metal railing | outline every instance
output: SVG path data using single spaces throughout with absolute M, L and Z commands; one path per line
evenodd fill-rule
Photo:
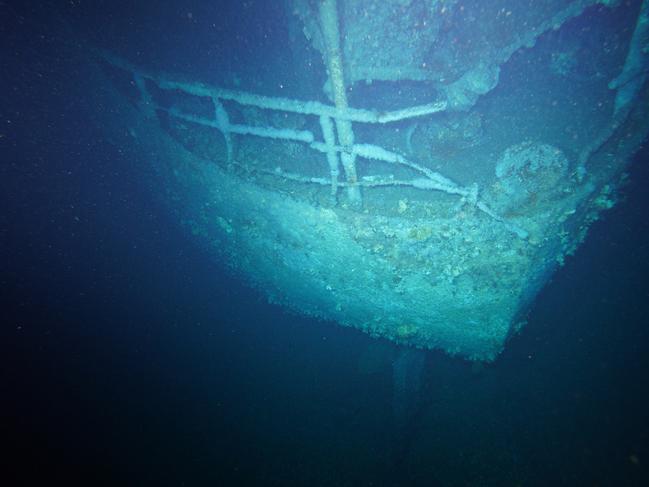
M 109 53 L 101 52 L 102 58 L 112 66 L 130 73 L 140 94 L 140 102 L 143 109 L 152 113 L 156 110 L 164 111 L 174 118 L 217 129 L 224 137 L 228 163 L 235 163 L 233 136 L 251 136 L 302 143 L 326 156 L 328 177 L 311 177 L 278 170 L 254 169 L 257 171 L 288 180 L 309 184 L 330 185 L 332 197 L 336 197 L 338 188 L 354 186 L 369 187 L 403 186 L 426 190 L 434 190 L 461 197 L 520 237 L 527 238 L 526 231 L 506 221 L 494 212 L 479 198 L 477 184 L 465 187 L 440 174 L 397 153 L 374 144 L 356 143 L 349 145 L 341 144 L 335 130 L 336 123 L 342 120 L 356 123 L 385 124 L 433 114 L 446 110 L 446 101 L 440 101 L 389 111 L 379 111 L 348 107 L 344 109 L 314 101 L 304 101 L 280 97 L 272 97 L 179 80 L 142 70 Z M 231 101 L 243 106 L 251 106 L 256 108 L 318 117 L 321 133 L 319 138 L 311 131 L 233 123 L 223 101 Z M 408 167 L 420 176 L 410 180 L 370 178 L 353 181 L 339 181 L 340 158 L 342 154 Z M 214 116 L 210 118 L 185 112 L 175 107 L 165 107 L 155 102 L 147 86 L 147 81 L 154 84 L 161 90 L 176 90 L 186 94 L 210 99 L 213 105 Z

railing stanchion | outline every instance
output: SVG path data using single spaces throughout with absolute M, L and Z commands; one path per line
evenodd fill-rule
M 233 142 L 230 127 L 230 122 L 228 114 L 224 106 L 218 98 L 212 98 L 215 109 L 215 116 L 216 122 L 220 130 L 224 137 L 227 153 L 227 160 L 228 164 L 231 164 L 233 160 Z

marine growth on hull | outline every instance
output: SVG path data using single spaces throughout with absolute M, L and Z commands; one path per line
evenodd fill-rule
M 151 184 L 190 233 L 272 301 L 300 313 L 348 326 L 413 347 L 440 349 L 475 360 L 494 360 L 511 334 L 523 326 L 528 306 L 555 269 L 575 250 L 600 212 L 613 206 L 627 164 L 649 131 L 649 95 L 646 78 L 649 67 L 649 0 L 547 0 L 539 3 L 514 0 L 288 0 L 276 8 L 284 8 L 284 48 L 267 54 L 269 73 L 256 76 L 244 66 L 222 70 L 217 83 L 140 64 L 108 49 L 97 53 L 104 102 L 113 108 L 104 123 L 104 129 L 154 171 Z M 282 89 L 281 76 L 290 77 L 295 93 Z

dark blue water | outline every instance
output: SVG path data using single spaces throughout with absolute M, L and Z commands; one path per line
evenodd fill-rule
M 118 50 L 148 38 L 147 62 L 174 63 L 176 68 L 203 63 L 209 56 L 228 60 L 235 48 L 226 22 L 207 21 L 217 3 L 163 2 L 158 7 L 170 22 L 164 33 L 159 24 L 144 22 L 156 5 L 110 7 L 114 2 L 16 5 L 0 1 L 0 209 L 0 345 L 0 435 L 4 450 L 3 485 L 453 485 L 602 485 L 649 486 L 649 220 L 649 150 L 643 149 L 632 163 L 624 200 L 594 225 L 584 245 L 565 264 L 535 302 L 527 325 L 495 363 L 482 366 L 430 352 L 426 358 L 418 409 L 404 431 L 396 436 L 392 427 L 392 374 L 387 364 L 368 371 L 358 365 L 364 351 L 377 343 L 359 332 L 286 314 L 283 310 L 269 305 L 212 259 L 182 230 L 143 183 L 148 169 L 137 167 L 88 120 L 83 84 L 73 77 L 75 65 L 63 55 L 62 45 L 78 38 L 101 38 L 104 23 Z M 190 30 L 214 43 L 214 51 L 192 50 L 178 44 Z M 246 42 L 236 44 L 238 58 L 252 64 L 259 56 Z M 271 16 L 257 15 L 266 30 L 279 36 Z M 195 58 L 178 58 L 172 47 Z M 223 7 L 224 19 L 238 14 Z M 385 342 L 383 350 L 393 354 L 395 347 Z

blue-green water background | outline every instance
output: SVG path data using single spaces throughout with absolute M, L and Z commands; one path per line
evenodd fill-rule
M 265 302 L 217 264 L 183 232 L 142 182 L 147 170 L 134 166 L 87 118 L 84 91 L 102 88 L 85 85 L 72 75 L 76 67 L 62 46 L 79 38 L 108 44 L 145 64 L 221 82 L 219 61 L 241 74 L 242 87 L 254 90 L 262 80 L 267 93 L 299 96 L 310 76 L 281 77 L 264 62 L 286 32 L 270 2 L 245 2 L 236 9 L 211 2 L 159 2 L 155 19 L 152 5 L 108 2 L 1 4 L 0 136 L 1 342 L 1 430 L 8 470 L 19 478 L 5 485 L 35 485 L 38 479 L 88 485 L 641 485 L 649 484 L 649 326 L 649 227 L 647 219 L 649 177 L 647 149 L 636 156 L 624 200 L 594 225 L 585 244 L 570 258 L 534 303 L 527 326 L 494 364 L 479 367 L 438 353 L 427 354 L 420 408 L 403 436 L 392 430 L 392 387 L 389 366 L 369 374 L 358 371 L 359 356 L 376 341 L 356 331 L 289 315 Z M 254 10 L 256 31 L 237 38 L 235 19 Z

